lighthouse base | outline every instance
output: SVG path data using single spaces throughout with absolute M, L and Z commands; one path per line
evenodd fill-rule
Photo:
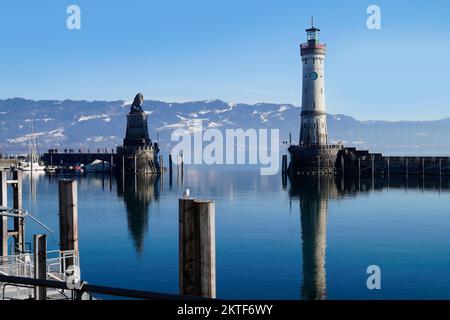
M 336 164 L 338 157 L 338 153 L 343 149 L 343 145 L 339 144 L 330 144 L 328 145 L 310 145 L 306 146 L 302 145 L 296 145 L 290 146 L 289 151 L 291 158 L 288 172 L 291 174 L 312 175 L 334 175 L 336 172 Z

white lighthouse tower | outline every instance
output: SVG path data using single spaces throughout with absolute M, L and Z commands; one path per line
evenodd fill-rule
M 339 144 L 329 144 L 328 139 L 328 133 L 327 129 L 324 78 L 324 69 L 326 50 L 326 44 L 319 42 L 319 29 L 314 27 L 314 24 L 312 20 L 312 27 L 306 30 L 307 34 L 307 42 L 300 45 L 303 68 L 302 81 L 302 108 L 300 128 L 300 137 L 298 145 L 291 145 L 288 149 L 291 155 L 291 159 L 289 172 L 299 174 L 307 174 L 332 175 L 336 173 L 336 169 L 338 153 L 344 148 Z
M 319 42 L 319 29 L 315 28 L 312 20 L 312 27 L 306 30 L 307 34 L 307 42 L 301 45 L 301 56 L 303 65 L 302 106 L 300 133 L 300 145 L 327 145 L 328 141 L 327 134 L 326 109 L 325 102 L 324 73 L 324 68 L 326 49 L 326 45 Z

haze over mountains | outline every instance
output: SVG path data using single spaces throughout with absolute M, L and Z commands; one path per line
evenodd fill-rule
M 83 150 L 110 149 L 120 145 L 125 134 L 126 118 L 131 101 L 100 101 L 46 100 L 38 101 L 16 98 L 0 100 L 0 153 L 14 154 L 28 152 L 28 139 L 33 129 L 38 139 L 39 148 L 42 153 L 50 148 Z M 230 128 L 258 128 L 279 129 L 281 139 L 287 141 L 291 131 L 293 142 L 298 142 L 299 120 L 301 108 L 288 104 L 263 103 L 252 105 L 212 100 L 181 103 L 171 103 L 147 100 L 142 107 L 149 115 L 149 128 L 151 137 L 154 141 L 159 135 L 160 147 L 166 153 L 174 143 L 169 140 L 174 129 L 188 129 L 191 119 L 204 119 L 204 128 L 216 128 L 223 130 Z M 329 141 L 342 141 L 346 145 L 392 155 L 418 154 L 445 155 L 450 153 L 450 118 L 433 121 L 402 121 L 398 122 L 378 121 L 359 121 L 347 115 L 328 115 Z

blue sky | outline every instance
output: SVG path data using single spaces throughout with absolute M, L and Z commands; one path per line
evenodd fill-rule
M 443 0 L 427 1 L 355 1 L 195 0 L 188 1 L 100 0 L 27 0 L 2 0 L 0 4 L 0 98 L 21 97 L 36 99 L 76 99 L 97 100 L 130 99 L 139 91 L 143 91 L 147 99 L 160 99 L 166 101 L 188 101 L 215 98 L 236 102 L 272 102 L 300 104 L 301 68 L 298 45 L 305 40 L 304 30 L 309 24 L 310 16 L 314 15 L 317 26 L 322 30 L 320 39 L 328 44 L 326 71 L 327 108 L 330 113 L 343 113 L 360 119 L 421 120 L 450 117 L 450 1 Z M 82 13 L 82 29 L 71 31 L 66 28 L 66 8 L 71 4 L 80 5 Z M 366 28 L 367 7 L 372 4 L 380 5 L 382 15 L 382 30 L 371 31 Z

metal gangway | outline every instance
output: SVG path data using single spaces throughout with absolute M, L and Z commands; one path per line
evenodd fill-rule
M 80 278 L 80 271 L 79 258 L 75 255 L 74 251 L 63 251 L 55 250 L 47 252 L 47 258 L 46 279 L 48 280 L 71 283 Z M 0 257 L 0 275 L 24 278 L 36 278 L 34 267 L 35 265 L 34 254 L 28 253 L 13 255 L 4 257 Z M 35 291 L 35 287 L 31 286 L 0 282 L 0 300 L 23 300 L 34 299 Z M 68 300 L 72 299 L 72 292 L 69 290 L 54 289 L 47 289 L 47 300 Z

